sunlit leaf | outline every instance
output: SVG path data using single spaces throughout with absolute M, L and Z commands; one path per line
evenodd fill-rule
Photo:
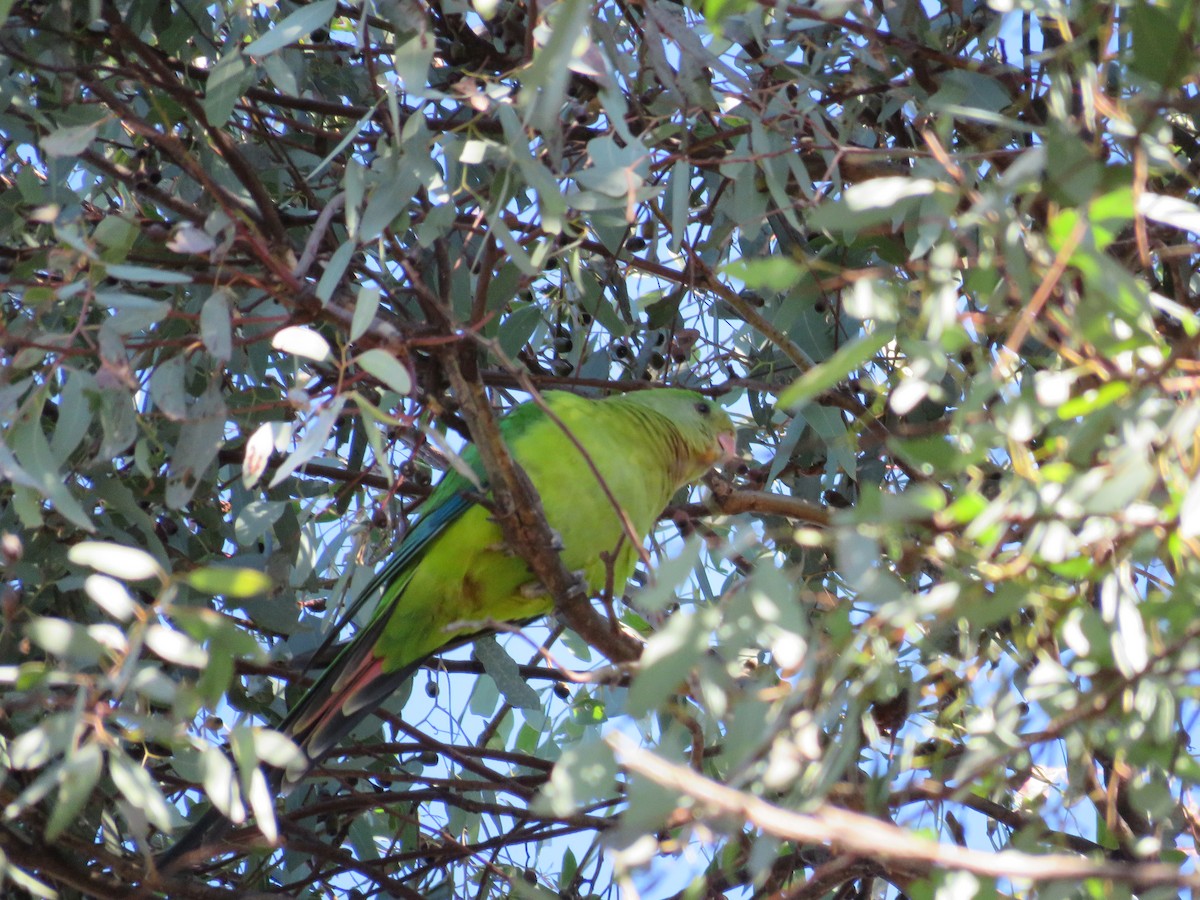
M 172 823 L 170 811 L 157 784 L 155 784 L 147 770 L 137 765 L 121 753 L 108 754 L 109 771 L 116 789 L 131 804 L 144 812 L 150 822 L 163 831 L 170 831 Z
M 331 350 L 329 343 L 317 332 L 305 326 L 289 326 L 278 330 L 272 339 L 272 346 L 284 352 L 318 361 L 322 361 L 329 357 Z
M 68 552 L 67 558 L 76 565 L 85 566 L 114 577 L 129 581 L 139 581 L 153 578 L 165 581 L 166 573 L 152 555 L 140 549 L 103 541 L 85 541 L 73 545 Z
M 104 575 L 89 575 L 85 581 L 84 586 L 89 597 L 108 613 L 119 621 L 128 621 L 135 613 L 139 607 L 122 582 Z
M 211 566 L 189 571 L 183 578 L 192 587 L 199 591 L 210 594 L 241 598 L 250 597 L 267 592 L 273 586 L 269 576 L 255 569 L 215 566 Z
M 145 631 L 145 644 L 155 653 L 168 662 L 192 668 L 203 668 L 208 664 L 209 656 L 207 651 L 187 635 L 163 625 L 153 624 Z
M 355 362 L 365 370 L 377 378 L 392 390 L 402 395 L 410 393 L 413 386 L 412 379 L 407 367 L 388 352 L 381 349 L 370 349 L 355 358 Z

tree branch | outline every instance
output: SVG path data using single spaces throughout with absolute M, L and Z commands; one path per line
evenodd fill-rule
M 918 838 L 907 830 L 873 817 L 822 803 L 811 812 L 801 813 L 780 807 L 711 780 L 686 767 L 671 763 L 640 747 L 619 732 L 607 737 L 624 768 L 699 801 L 691 813 L 693 820 L 730 816 L 750 823 L 776 838 L 804 843 L 828 845 L 844 853 L 901 867 L 908 873 L 920 876 L 937 869 L 961 870 L 989 878 L 1024 879 L 1037 882 L 1106 879 L 1144 889 L 1159 886 L 1200 888 L 1200 873 L 1185 873 L 1175 866 L 1156 862 L 1110 862 L 1063 854 L 1036 855 L 1014 850 L 987 852 Z
M 827 509 L 803 499 L 765 491 L 751 490 L 736 490 L 726 481 L 718 477 L 712 477 L 704 480 L 712 493 L 710 503 L 722 513 L 729 515 L 751 512 L 763 515 L 774 515 L 827 528 L 830 523 L 830 514 Z M 708 504 L 690 504 L 684 509 L 691 514 L 694 510 L 697 515 L 703 515 L 709 512 Z

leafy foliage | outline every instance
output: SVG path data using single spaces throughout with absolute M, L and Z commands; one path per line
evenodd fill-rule
M 10 890 L 33 896 L 221 895 L 498 896 L 843 896 L 850 888 L 915 897 L 1017 894 L 1033 881 L 1046 897 L 1163 893 L 1196 884 L 1200 504 L 1198 258 L 1197 14 L 1192 3 L 766 3 L 272 2 L 116 0 L 79 4 L 0 1 L 0 258 L 4 282 L 0 418 L 2 874 Z M 613 667 L 580 637 L 551 624 L 438 659 L 296 792 L 277 804 L 262 766 L 287 766 L 294 750 L 271 729 L 326 652 L 322 639 L 383 559 L 467 432 L 445 368 L 454 355 L 502 408 L 552 386 L 597 392 L 656 380 L 708 390 L 740 420 L 745 463 L 671 506 L 652 545 L 656 563 L 625 596 L 596 604 L 646 641 L 637 663 Z M 166 883 L 148 857 L 210 803 L 239 824 L 237 859 Z

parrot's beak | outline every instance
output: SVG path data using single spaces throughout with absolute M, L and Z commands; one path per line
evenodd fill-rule
M 726 432 L 718 435 L 717 440 L 720 447 L 723 452 L 723 457 L 721 461 L 724 462 L 737 458 L 736 437 L 731 433 Z

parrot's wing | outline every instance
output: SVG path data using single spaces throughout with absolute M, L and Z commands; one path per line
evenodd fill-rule
M 352 638 L 318 679 L 289 712 L 279 727 L 301 746 L 312 763 L 322 758 L 374 708 L 401 686 L 424 659 L 407 660 L 397 668 L 389 668 L 395 662 L 376 652 L 382 635 L 404 595 L 405 588 L 429 545 L 479 500 L 477 489 L 465 475 L 452 468 L 426 501 L 424 511 L 390 559 L 347 608 L 318 651 L 319 656 L 358 614 L 367 600 L 383 590 L 379 605 L 368 624 Z M 499 424 L 506 441 L 511 442 L 546 418 L 543 411 L 534 404 L 525 404 L 503 418 Z M 475 447 L 465 448 L 463 461 L 484 480 Z M 446 644 L 446 648 L 468 641 L 471 635 L 461 635 Z
M 475 503 L 467 484 L 454 494 L 441 497 L 407 534 L 394 555 L 349 605 L 318 651 L 318 657 L 357 615 L 366 601 L 382 589 L 384 594 L 370 622 L 351 639 L 278 726 L 303 747 L 310 761 L 315 762 L 323 756 L 373 708 L 401 685 L 420 664 L 420 659 L 393 672 L 382 672 L 383 661 L 373 652 L 395 606 L 401 599 L 413 565 L 418 562 L 427 546 Z
M 475 498 L 464 488 L 440 500 L 425 513 L 405 536 L 397 550 L 384 566 L 358 594 L 341 615 L 312 657 L 319 658 L 358 615 L 365 603 L 381 588 L 406 582 L 405 569 L 420 557 L 427 546 L 448 526 L 474 504 Z M 381 601 L 379 608 L 373 616 L 371 624 L 385 611 L 386 603 Z

